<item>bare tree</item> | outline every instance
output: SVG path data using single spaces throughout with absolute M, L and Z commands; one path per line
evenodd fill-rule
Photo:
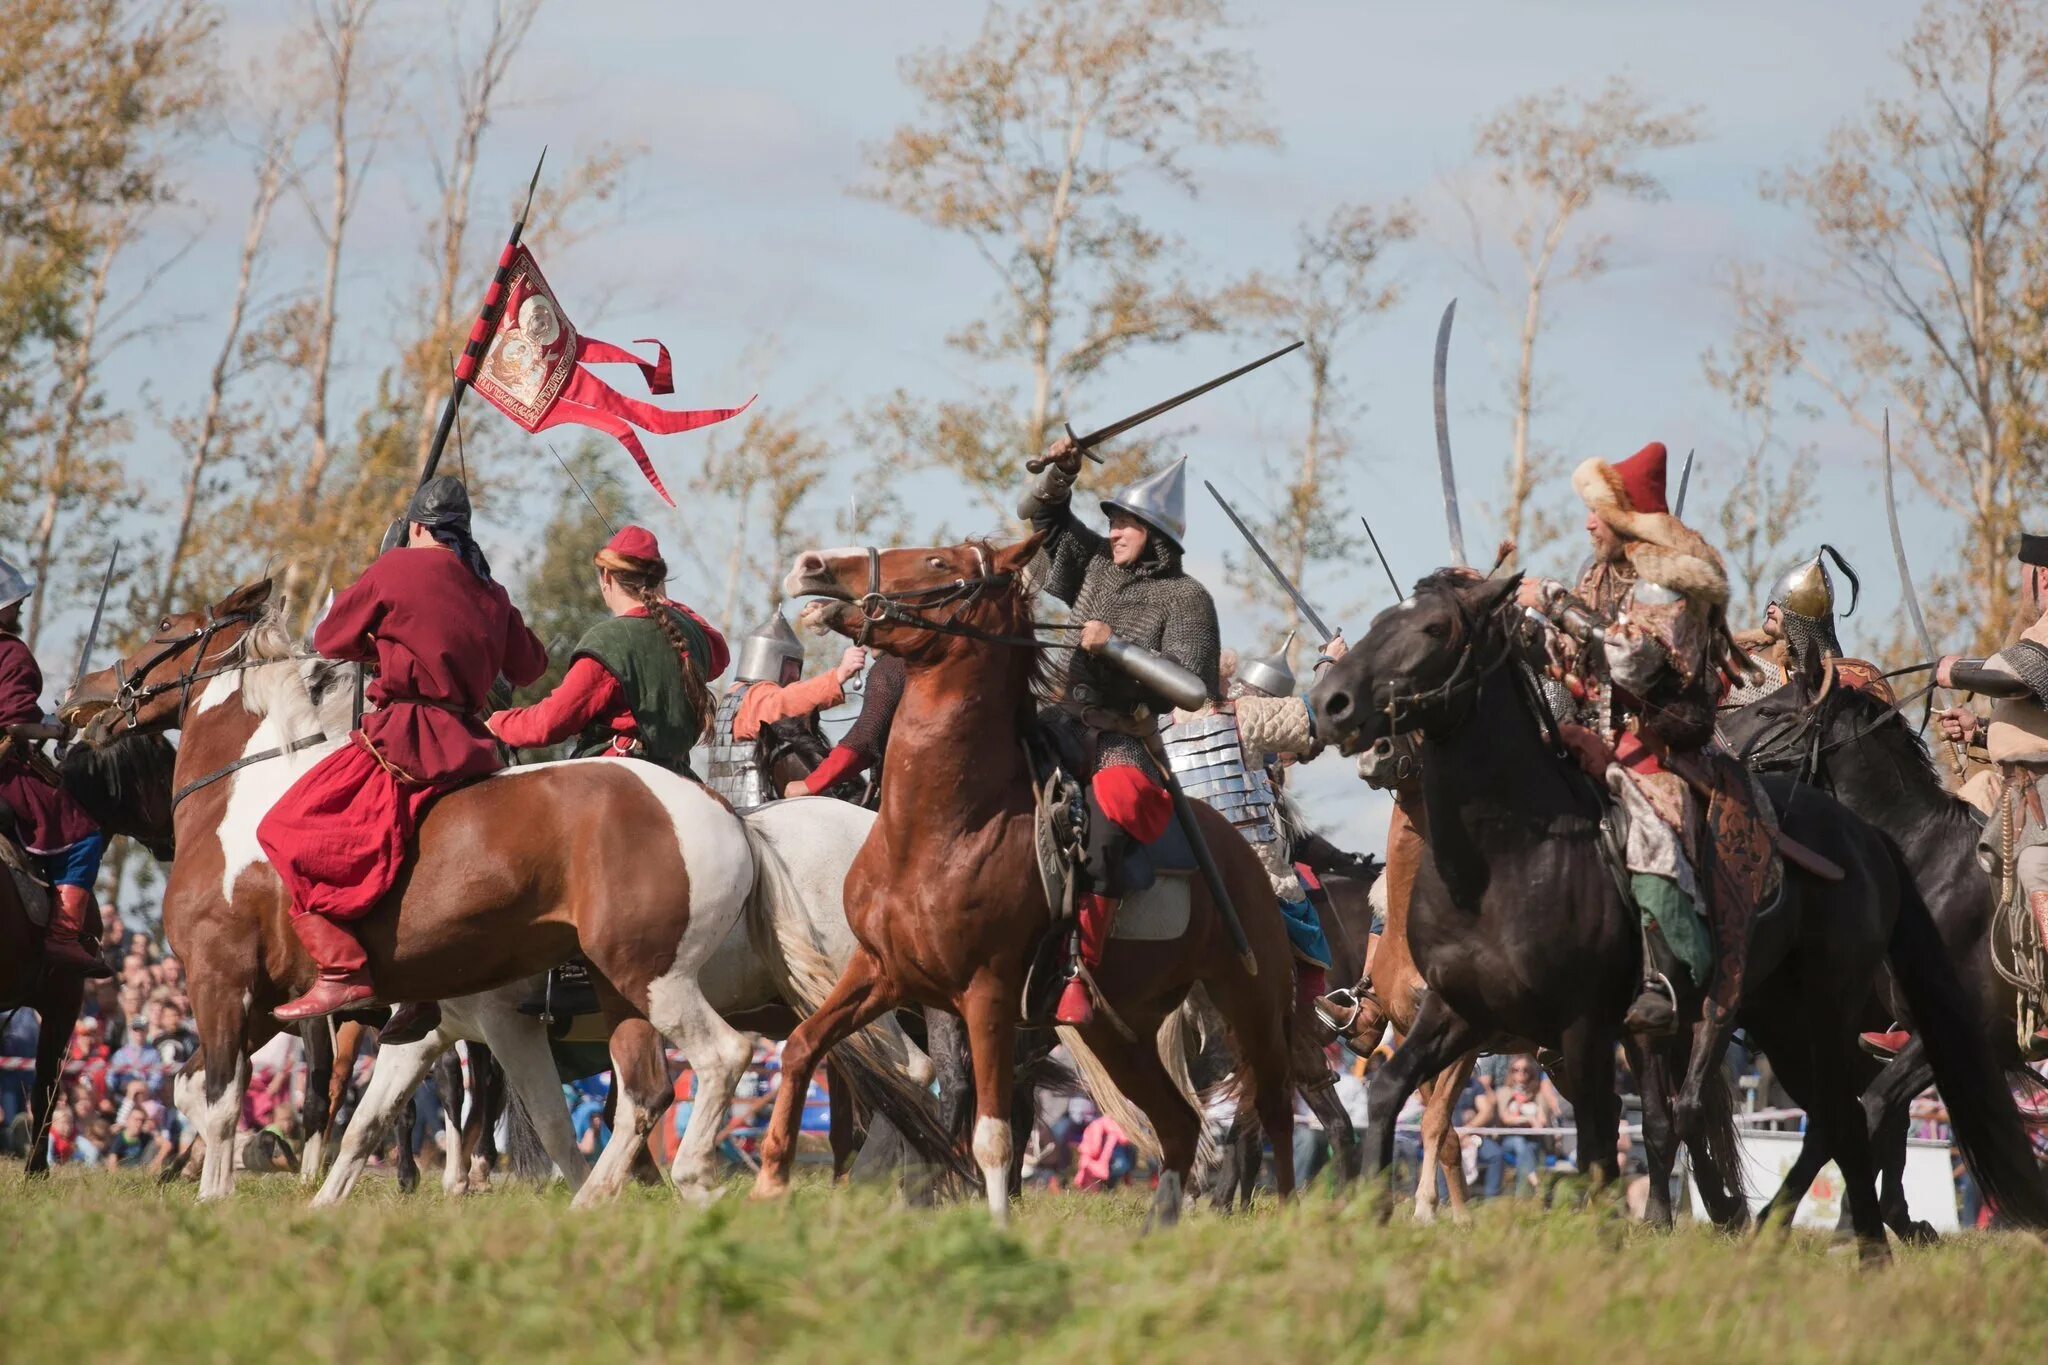
M 1475 152 L 1489 164 L 1489 179 L 1501 202 L 1497 229 L 1486 225 L 1491 214 L 1465 198 L 1473 258 L 1483 283 L 1506 302 L 1510 295 L 1488 265 L 1487 239 L 1495 230 L 1505 237 L 1516 259 L 1521 317 L 1515 371 L 1508 390 L 1512 423 L 1503 532 L 1526 553 L 1558 530 L 1535 512 L 1530 502 L 1548 467 L 1532 441 L 1531 427 L 1539 396 L 1535 357 L 1555 286 L 1595 278 L 1611 269 L 1611 236 L 1582 227 L 1583 216 L 1602 197 L 1656 201 L 1667 195 L 1661 182 L 1641 166 L 1652 153 L 1689 144 L 1700 136 L 1696 110 L 1663 111 L 1626 79 L 1617 77 L 1590 99 L 1561 88 L 1517 99 L 1480 127 Z
M 691 484 L 692 504 L 702 511 L 708 498 L 720 500 L 715 518 L 698 518 L 697 533 L 705 533 L 707 519 L 720 529 L 711 534 L 725 545 L 724 564 L 711 567 L 724 578 L 719 618 L 736 624 L 743 614 L 750 624 L 756 610 L 766 613 L 781 600 L 782 571 L 800 544 L 812 538 L 807 511 L 829 468 L 833 454 L 825 442 L 799 421 L 756 413 L 734 434 L 718 429 L 707 446 L 703 467 Z
M 164 558 L 162 576 L 156 598 L 157 616 L 173 610 L 207 477 L 224 441 L 226 397 L 244 344 L 243 329 L 257 263 L 264 244 L 272 211 L 285 185 L 290 166 L 290 151 L 297 129 L 274 123 L 259 147 L 255 176 L 256 184 L 238 256 L 237 271 L 220 348 L 210 372 L 205 399 L 197 421 L 177 431 L 189 449 L 177 521 Z
M 1300 339 L 1308 367 L 1304 428 L 1298 448 L 1289 456 L 1262 458 L 1257 488 L 1265 515 L 1256 518 L 1263 542 L 1297 586 L 1306 584 L 1315 569 L 1344 561 L 1363 541 L 1353 525 L 1343 488 L 1357 451 L 1351 420 L 1358 411 L 1339 375 L 1337 364 L 1341 346 L 1364 321 L 1391 308 L 1401 295 L 1398 286 L 1385 279 L 1384 257 L 1390 248 L 1415 236 L 1414 215 L 1405 204 L 1381 211 L 1361 204 L 1336 208 L 1323 222 L 1299 228 L 1294 271 L 1280 279 L 1254 277 L 1236 290 L 1236 306 L 1260 321 L 1274 339 Z M 1226 556 L 1232 581 L 1280 633 L 1306 628 L 1298 608 L 1259 564 L 1244 556 Z
M 1975 621 L 1975 646 L 1996 648 L 2017 608 L 2006 545 L 2039 486 L 2048 424 L 2048 353 L 2042 338 L 2048 306 L 2048 257 L 2038 245 L 2048 221 L 2048 7 L 2035 0 L 1933 0 L 1897 54 L 1910 93 L 1874 102 L 1866 116 L 1835 131 L 1822 158 L 1767 185 L 1766 195 L 1799 211 L 1812 232 L 1821 260 L 1800 274 L 1810 285 L 1794 306 L 1760 287 L 1741 296 L 1746 327 L 1773 331 L 1799 368 L 1840 411 L 1870 434 L 1873 459 L 1882 409 L 1892 411 L 1897 459 L 1924 493 L 1961 524 L 1961 567 L 1933 580 L 1931 616 Z
M 1272 145 L 1277 135 L 1258 117 L 1256 73 L 1246 56 L 1214 45 L 1227 17 L 1222 0 L 1027 0 L 1018 5 L 993 4 L 975 41 L 956 51 L 922 51 L 903 62 L 904 78 L 920 99 L 918 118 L 866 154 L 871 175 L 858 192 L 968 241 L 1001 284 L 991 311 L 947 338 L 958 353 L 1011 375 L 969 400 L 931 407 L 897 394 L 881 415 L 912 455 L 951 470 L 999 516 L 1005 516 L 1022 458 L 1040 450 L 1081 386 L 1133 349 L 1169 344 L 1220 325 L 1213 301 L 1174 270 L 1179 243 L 1143 219 L 1129 199 L 1141 183 L 1162 184 L 1193 194 L 1198 184 L 1186 156 L 1194 146 Z M 1123 454 L 1142 460 L 1144 443 L 1129 442 Z

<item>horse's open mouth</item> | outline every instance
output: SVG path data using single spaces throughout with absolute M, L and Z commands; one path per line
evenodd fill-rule
M 834 632 L 852 637 L 865 622 L 857 608 L 848 601 L 814 598 L 799 611 L 796 625 L 799 629 L 815 636 L 822 636 Z
M 843 602 L 853 602 L 853 594 L 840 584 L 833 572 L 832 564 L 848 555 L 866 553 L 858 550 L 807 550 L 798 554 L 783 584 L 785 597 L 821 597 Z
M 113 706 L 112 700 L 97 698 L 87 698 L 60 704 L 56 713 L 59 720 L 75 729 L 84 728 L 99 718 Z

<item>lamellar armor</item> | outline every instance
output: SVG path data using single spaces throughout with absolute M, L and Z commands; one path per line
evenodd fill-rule
M 715 714 L 713 733 L 709 743 L 708 784 L 742 814 L 766 804 L 775 799 L 768 774 L 762 768 L 758 741 L 738 741 L 733 734 L 737 715 L 753 683 L 734 687 L 725 694 Z
M 1177 723 L 1165 722 L 1160 729 L 1168 760 L 1187 796 L 1207 804 L 1229 819 L 1245 838 L 1255 844 L 1273 843 L 1279 836 L 1274 813 L 1276 800 L 1272 782 L 1262 766 L 1248 763 L 1237 717 L 1228 711 L 1211 711 Z

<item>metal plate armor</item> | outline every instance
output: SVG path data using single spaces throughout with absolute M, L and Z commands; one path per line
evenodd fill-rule
M 727 692 L 715 713 L 713 732 L 709 742 L 708 785 L 722 796 L 741 814 L 767 804 L 775 795 L 761 766 L 757 742 L 736 740 L 733 733 L 736 716 L 750 688 L 738 687 Z
M 1229 819 L 1248 840 L 1256 844 L 1273 843 L 1279 836 L 1274 814 L 1275 798 L 1271 782 L 1263 768 L 1247 765 L 1236 716 L 1227 712 L 1212 712 L 1178 724 L 1163 724 L 1162 737 L 1170 764 L 1188 797 L 1205 802 Z

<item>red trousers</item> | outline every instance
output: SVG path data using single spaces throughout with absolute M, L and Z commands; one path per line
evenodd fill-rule
M 402 781 L 366 747 L 359 734 L 301 777 L 258 823 L 257 838 L 291 898 L 293 917 L 310 914 L 344 922 L 363 917 L 383 898 L 395 882 L 425 808 L 443 789 Z
M 1109 820 L 1141 845 L 1153 843 L 1164 834 L 1173 816 L 1172 798 L 1169 792 L 1142 769 L 1122 764 L 1102 768 L 1092 779 L 1091 787 L 1098 805 Z

